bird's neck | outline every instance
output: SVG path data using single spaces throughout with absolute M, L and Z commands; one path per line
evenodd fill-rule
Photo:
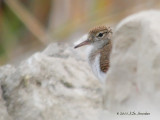
M 94 47 L 96 46 L 90 46 L 89 50 L 88 51 L 88 55 L 89 61 L 90 61 L 94 60 L 97 55 L 103 56 L 108 53 L 110 53 L 111 48 L 112 44 L 111 46 L 111 40 L 109 40 L 109 42 L 105 44 L 101 45 Z
M 105 43 L 102 47 L 98 48 L 95 48 L 93 45 L 92 47 L 88 53 L 88 60 L 90 65 L 92 66 L 93 63 L 95 63 L 96 58 L 99 57 L 97 61 L 96 60 L 96 64 L 100 65 L 99 66 L 99 70 L 102 72 L 107 72 L 107 71 L 109 67 L 109 59 L 112 45 L 111 44 L 111 40 L 106 44 Z
M 97 76 L 100 81 L 104 82 L 106 77 L 106 72 L 108 71 L 109 65 L 109 58 L 112 45 L 111 46 L 111 41 L 107 44 L 106 44 L 100 48 L 98 49 L 96 48 L 95 50 L 94 46 L 90 46 L 88 53 L 88 61 L 94 74 Z

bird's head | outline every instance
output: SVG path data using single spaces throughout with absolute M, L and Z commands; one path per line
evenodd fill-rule
M 86 38 L 80 43 L 73 48 L 77 48 L 85 45 L 93 45 L 97 47 L 101 47 L 106 44 L 108 43 L 111 38 L 112 32 L 111 28 L 104 26 L 100 26 L 96 27 L 90 30 Z

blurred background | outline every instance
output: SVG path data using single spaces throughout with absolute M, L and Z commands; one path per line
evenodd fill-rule
M 51 42 L 71 42 L 75 41 L 84 34 L 91 28 L 95 26 L 105 24 L 109 26 L 113 26 L 117 24 L 120 20 L 129 15 L 143 10 L 154 9 L 160 9 L 160 0 L 0 0 L 0 65 L 3 65 L 7 63 L 17 64 L 22 60 L 26 58 L 35 52 L 43 49 Z

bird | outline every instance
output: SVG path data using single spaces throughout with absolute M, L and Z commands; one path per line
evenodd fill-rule
M 78 48 L 83 46 L 88 45 L 88 49 L 87 54 L 88 62 L 92 70 L 95 75 L 101 82 L 105 82 L 107 71 L 109 70 L 110 64 L 110 55 L 112 48 L 112 29 L 109 27 L 103 25 L 92 28 L 81 40 L 81 42 L 74 46 L 74 48 Z

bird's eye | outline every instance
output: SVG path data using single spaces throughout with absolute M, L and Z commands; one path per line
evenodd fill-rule
M 98 36 L 99 37 L 103 37 L 103 33 L 99 33 Z

